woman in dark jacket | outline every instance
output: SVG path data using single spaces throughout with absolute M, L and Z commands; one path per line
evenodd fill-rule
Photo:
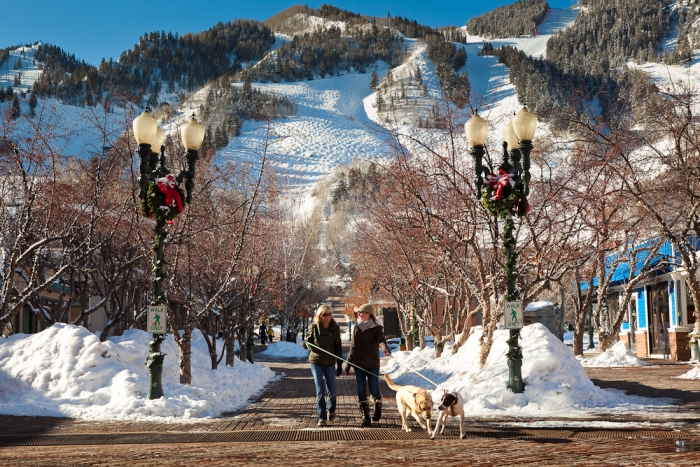
M 328 305 L 321 305 L 317 310 L 315 318 L 309 329 L 303 346 L 310 351 L 309 360 L 315 385 L 318 417 L 318 426 L 325 426 L 327 421 L 334 421 L 337 400 L 336 377 L 340 375 L 342 362 L 342 347 L 339 325 L 333 320 L 331 310 Z M 328 410 L 326 410 L 326 387 L 328 392 Z
M 358 308 L 358 323 L 354 329 L 350 349 L 347 360 L 357 367 L 355 371 L 360 409 L 363 417 L 362 427 L 372 426 L 369 415 L 369 405 L 367 399 L 367 385 L 374 402 L 374 412 L 371 420 L 377 422 L 381 419 L 382 399 L 379 389 L 378 378 L 380 363 L 378 350 L 381 348 L 386 356 L 390 355 L 390 351 L 385 339 L 382 326 L 377 324 L 372 304 L 364 304 Z M 345 364 L 346 375 L 349 371 L 349 365 Z

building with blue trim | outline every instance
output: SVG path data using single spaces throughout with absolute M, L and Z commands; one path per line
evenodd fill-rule
M 667 241 L 660 248 L 650 263 L 655 270 L 634 289 L 627 310 L 622 310 L 625 315 L 620 331 L 620 340 L 627 342 L 631 349 L 640 358 L 655 357 L 681 361 L 690 361 L 690 350 L 688 346 L 688 334 L 692 331 L 695 321 L 694 313 L 695 307 L 684 278 L 689 274 L 679 265 L 680 261 L 671 243 Z M 630 263 L 622 263 L 615 268 L 607 300 L 613 317 L 618 315 L 625 284 L 629 282 L 630 272 Z M 636 261 L 636 276 L 649 253 L 641 250 Z M 618 255 L 609 255 L 606 263 L 611 266 Z M 700 248 L 700 240 L 695 245 L 696 253 Z M 595 278 L 593 286 L 597 286 L 599 281 Z M 588 284 L 583 284 L 581 288 L 586 289 Z M 641 247 L 649 246 L 651 241 Z

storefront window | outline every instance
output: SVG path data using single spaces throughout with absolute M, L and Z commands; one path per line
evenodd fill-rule
M 690 293 L 689 289 L 686 284 L 685 290 L 686 292 L 687 316 L 687 324 L 690 326 L 694 325 L 695 321 L 695 307 L 694 302 Z
M 652 346 L 652 353 L 663 354 L 667 354 L 668 343 L 667 336 L 669 324 L 669 297 L 667 283 L 661 283 L 653 286 L 649 286 L 649 293 L 648 295 L 651 325 L 650 328 L 650 338 Z

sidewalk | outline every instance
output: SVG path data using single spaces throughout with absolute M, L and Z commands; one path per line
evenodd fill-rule
M 0 465 L 191 465 L 253 465 L 264 461 L 269 465 L 298 465 L 331 461 L 334 465 L 399 464 L 422 465 L 533 465 L 544 466 L 575 465 L 700 465 L 700 451 L 676 452 L 676 438 L 700 442 L 700 381 L 675 379 L 692 367 L 650 359 L 651 367 L 612 369 L 586 369 L 587 374 L 596 385 L 646 397 L 677 400 L 678 408 L 670 421 L 667 414 L 641 413 L 614 415 L 598 415 L 582 420 L 544 418 L 537 420 L 528 419 L 517 425 L 510 419 L 470 419 L 466 426 L 467 439 L 459 440 L 456 418 L 449 419 L 445 435 L 433 440 L 412 420 L 413 433 L 402 432 L 393 392 L 380 379 L 380 387 L 384 400 L 383 419 L 371 428 L 361 429 L 354 375 L 340 377 L 338 384 L 339 395 L 337 417 L 332 426 L 317 429 L 314 390 L 308 362 L 293 359 L 264 362 L 282 377 L 266 389 L 255 402 L 242 411 L 192 423 L 162 423 L 127 421 L 85 421 L 44 417 L 17 417 L 0 415 Z M 598 423 L 592 427 L 591 422 L 625 422 L 631 424 L 623 428 Z M 337 313 L 335 319 L 344 327 L 344 319 Z M 263 361 L 262 355 L 257 354 L 256 362 Z

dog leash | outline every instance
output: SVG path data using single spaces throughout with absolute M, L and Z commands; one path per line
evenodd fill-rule
M 336 358 L 348 364 L 349 365 L 366 373 L 370 373 L 362 368 L 350 362 L 346 359 L 339 358 L 337 355 L 331 353 L 311 343 L 307 340 L 302 340 L 305 344 L 310 346 Z M 389 357 L 412 372 L 416 373 L 419 376 L 432 384 L 433 384 L 436 388 L 440 386 L 434 382 L 426 377 L 416 370 L 409 367 L 405 364 L 401 362 L 390 354 Z
M 348 360 L 331 353 L 322 348 L 319 347 L 314 344 L 310 343 L 307 339 L 302 341 L 307 345 L 312 347 L 334 357 L 335 358 L 344 362 L 351 366 L 364 372 L 370 374 L 368 371 L 348 361 Z
M 416 370 L 411 368 L 407 365 L 401 362 L 397 359 L 392 356 L 394 355 L 390 355 L 390 357 L 400 365 L 404 366 L 406 368 L 410 371 L 417 374 L 419 376 L 432 384 L 433 384 L 436 388 L 440 386 L 434 382 L 426 377 Z

